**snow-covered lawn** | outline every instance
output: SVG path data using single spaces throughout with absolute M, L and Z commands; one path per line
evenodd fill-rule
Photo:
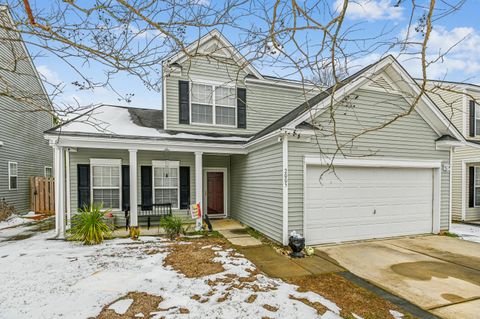
M 156 311 L 144 316 L 154 318 L 263 318 L 339 318 L 340 309 L 336 305 L 317 294 L 310 292 L 296 292 L 296 286 L 253 272 L 254 265 L 233 250 L 215 246 L 204 248 L 214 250 L 215 257 L 212 261 L 222 263 L 224 271 L 208 276 L 188 278 L 171 267 L 163 265 L 172 243 L 164 239 L 152 237 L 141 237 L 141 242 L 128 239 L 114 239 L 97 246 L 84 246 L 78 243 L 50 240 L 54 233 L 50 231 L 21 241 L 13 241 L 0 247 L 0 318 L 85 318 L 98 316 L 104 306 L 125 295 L 129 292 L 144 292 L 164 298 Z M 321 317 L 315 309 L 298 300 L 289 297 L 305 299 L 312 303 L 319 303 L 328 309 Z M 121 313 L 132 302 L 127 300 L 120 304 L 109 306 Z M 258 295 L 252 303 L 246 302 L 253 294 Z M 179 309 L 188 309 L 189 313 L 180 314 Z M 254 281 L 242 280 L 255 276 Z M 185 241 L 179 244 L 192 245 Z
M 26 223 L 31 222 L 31 220 L 19 217 L 16 215 L 11 215 L 10 217 L 3 221 L 0 221 L 0 230 L 3 229 L 12 227 L 20 225 Z
M 452 223 L 450 230 L 450 232 L 455 234 L 462 238 L 462 239 L 475 242 L 480 243 L 480 226 L 469 225 L 465 224 L 456 223 Z

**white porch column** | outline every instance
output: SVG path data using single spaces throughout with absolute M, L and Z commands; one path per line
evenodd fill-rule
M 65 239 L 65 162 L 64 151 L 63 147 L 55 145 L 52 147 L 54 148 L 55 182 L 55 210 L 56 228 L 56 232 L 57 238 L 61 239 Z
M 71 200 L 70 169 L 70 147 L 65 150 L 65 187 L 66 191 L 65 196 L 66 220 L 67 229 L 71 228 Z
M 132 148 L 129 152 L 129 170 L 130 192 L 130 227 L 138 227 L 138 216 L 137 185 L 137 150 Z
M 197 204 L 198 202 L 202 210 L 202 214 L 204 214 L 203 207 L 203 161 L 202 157 L 203 153 L 201 152 L 195 152 L 195 200 Z M 202 221 L 200 217 L 196 222 L 196 230 L 200 230 L 202 226 Z

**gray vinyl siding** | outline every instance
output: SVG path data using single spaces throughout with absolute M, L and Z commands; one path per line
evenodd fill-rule
M 409 115 L 380 130 L 368 133 L 359 138 L 352 144 L 346 145 L 342 150 L 346 156 L 358 157 L 372 156 L 398 159 L 402 158 L 412 160 L 441 160 L 443 164 L 449 164 L 449 151 L 436 151 L 435 140 L 439 137 L 416 111 Z M 353 107 L 340 104 L 336 110 L 336 123 L 340 144 L 345 142 L 353 136 L 368 128 L 376 127 L 403 109 L 407 108 L 408 104 L 401 96 L 373 91 L 360 90 L 354 93 L 359 96 L 354 102 Z M 331 154 L 337 150 L 332 133 L 328 110 L 316 119 L 316 123 L 322 126 L 325 137 L 319 135 L 318 144 L 315 139 L 308 141 L 289 140 L 288 144 L 289 162 L 289 194 L 288 198 L 289 218 L 289 232 L 294 230 L 303 234 L 303 189 L 304 185 L 303 176 L 304 155 L 310 155 L 319 156 L 321 148 L 323 154 Z M 449 224 L 449 172 L 441 170 L 441 229 L 447 229 Z M 336 155 L 341 158 L 341 153 Z
M 465 211 L 465 221 L 480 220 L 480 207 L 469 207 L 469 190 L 468 186 L 469 180 L 469 175 L 468 166 L 480 166 L 480 148 L 470 147 L 462 147 L 460 148 L 456 148 L 453 154 L 452 181 L 452 219 L 456 221 L 462 221 L 462 196 L 464 197 Z M 462 185 L 462 166 L 465 162 L 464 175 L 464 185 Z
M 231 198 L 232 217 L 247 225 L 252 227 L 273 239 L 281 242 L 282 238 L 282 144 L 277 142 L 273 144 L 260 149 L 250 151 L 247 155 L 232 155 L 231 158 Z
M 5 199 L 7 203 L 14 206 L 17 212 L 21 213 L 30 210 L 30 196 L 29 177 L 34 176 L 44 176 L 44 166 L 52 166 L 53 150 L 48 146 L 48 142 L 43 137 L 43 132 L 53 126 L 52 117 L 44 110 L 49 108 L 48 99 L 45 95 L 31 63 L 26 52 L 20 42 L 5 40 L 10 38 L 18 39 L 17 35 L 7 33 L 5 29 L 0 28 L 0 86 L 0 92 L 10 92 L 16 99 L 9 96 L 0 96 L 0 142 L 4 142 L 0 149 L 0 199 Z M 8 161 L 18 162 L 18 189 L 9 191 L 8 178 Z M 6 23 L 4 12 L 0 10 L 0 24 Z M 19 98 L 28 101 L 19 103 Z
M 313 92 L 307 92 L 300 88 L 292 88 L 262 84 L 250 83 L 245 84 L 244 80 L 247 74 L 235 65 L 223 63 L 216 60 L 198 57 L 184 63 L 181 76 L 173 76 L 166 77 L 166 86 L 165 90 L 166 98 L 166 105 L 167 129 L 194 132 L 210 132 L 234 134 L 254 134 L 267 126 L 287 113 L 291 110 L 305 101 L 306 97 L 309 98 L 313 96 Z M 201 83 L 201 79 L 216 82 L 220 84 L 229 84 L 244 88 L 246 87 L 247 93 L 247 129 L 241 129 L 234 127 L 224 127 L 212 125 L 192 125 L 179 124 L 179 102 L 178 81 L 181 80 L 197 82 Z
M 70 171 L 71 187 L 70 191 L 71 203 L 71 213 L 78 211 L 77 171 L 77 164 L 90 164 L 90 159 L 95 158 L 118 159 L 122 159 L 122 165 L 129 165 L 129 155 L 127 150 L 87 149 L 78 149 L 77 152 L 70 153 Z M 141 173 L 140 166 L 152 166 L 152 160 L 165 160 L 180 161 L 180 166 L 186 166 L 190 167 L 190 197 L 191 203 L 195 203 L 195 158 L 193 153 L 183 153 L 144 151 L 139 150 L 137 153 L 137 167 L 138 203 L 141 204 Z M 229 156 L 223 156 L 203 155 L 203 167 L 227 168 L 227 177 L 229 176 L 230 164 Z M 114 211 L 116 225 L 125 225 L 124 213 L 121 211 Z M 178 216 L 189 218 L 189 210 L 174 209 L 173 213 Z M 227 193 L 227 199 L 229 198 Z
M 460 132 L 466 132 L 468 135 L 468 131 L 464 131 L 463 125 L 464 123 L 464 116 L 468 116 L 468 110 L 465 104 L 466 99 L 463 93 L 463 88 L 455 84 L 441 83 L 442 84 L 436 83 L 437 87 L 433 85 L 435 83 L 429 83 L 428 89 L 429 91 L 428 95 L 452 123 L 457 127 Z M 468 130 L 468 127 L 464 128 Z

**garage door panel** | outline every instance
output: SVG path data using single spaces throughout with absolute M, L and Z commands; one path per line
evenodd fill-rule
M 307 166 L 305 198 L 306 219 L 306 235 L 308 244 L 312 244 L 415 234 L 432 232 L 432 197 L 433 169 L 395 168 L 337 167 L 336 174 L 324 174 L 320 181 L 320 177 L 324 171 L 324 167 L 314 166 Z

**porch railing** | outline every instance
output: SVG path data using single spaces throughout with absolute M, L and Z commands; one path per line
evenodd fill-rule
M 138 218 L 143 217 L 147 217 L 147 224 L 149 230 L 151 222 L 151 217 L 157 217 L 161 218 L 172 215 L 172 203 L 160 203 L 162 204 L 142 205 L 138 205 L 137 214 Z M 126 224 L 125 226 L 127 230 L 130 224 L 130 209 L 128 206 L 125 210 L 125 214 Z

